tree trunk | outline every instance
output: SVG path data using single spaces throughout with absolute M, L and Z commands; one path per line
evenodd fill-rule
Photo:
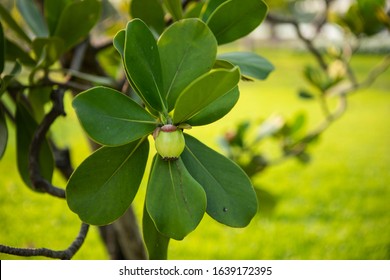
M 109 254 L 110 258 L 114 260 L 145 260 L 147 257 L 142 238 L 140 232 L 138 224 L 132 207 L 130 207 L 123 216 L 113 223 L 109 225 L 98 227 L 101 235 Z

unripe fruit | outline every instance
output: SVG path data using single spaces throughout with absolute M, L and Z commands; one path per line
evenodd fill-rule
M 182 130 L 173 125 L 168 124 L 156 129 L 154 133 L 155 142 L 155 146 L 158 153 L 164 160 L 176 160 L 180 155 L 183 151 L 185 147 L 185 141 Z

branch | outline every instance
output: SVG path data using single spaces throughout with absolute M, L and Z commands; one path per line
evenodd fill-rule
M 328 66 L 323 56 L 320 52 L 314 45 L 311 39 L 305 37 L 303 34 L 299 25 L 299 22 L 295 19 L 291 18 L 281 17 L 271 13 L 268 13 L 267 18 L 270 22 L 275 23 L 292 24 L 295 29 L 300 40 L 305 44 L 307 48 L 314 56 L 322 69 L 326 70 Z
M 82 223 L 78 236 L 76 238 L 66 250 L 58 251 L 53 250 L 45 248 L 19 248 L 8 246 L 0 245 L 0 252 L 3 253 L 21 256 L 27 257 L 38 256 L 44 256 L 50 258 L 60 259 L 65 260 L 70 260 L 77 252 L 81 247 L 85 239 L 89 229 L 89 224 Z
M 44 118 L 37 128 L 34 135 L 30 146 L 29 155 L 29 166 L 30 178 L 33 186 L 37 189 L 45 192 L 57 197 L 61 198 L 65 198 L 65 192 L 64 190 L 53 185 L 44 178 L 42 176 L 40 171 L 39 160 L 39 153 L 42 145 L 46 138 L 46 135 L 54 121 L 61 115 L 65 116 L 64 108 L 63 103 L 63 98 L 65 90 L 60 88 L 52 92 L 53 105 L 52 109 Z

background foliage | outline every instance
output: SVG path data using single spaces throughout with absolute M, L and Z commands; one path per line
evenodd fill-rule
M 206 218 L 202 221 L 201 226 L 182 243 L 171 242 L 170 258 L 326 258 L 361 258 L 384 259 L 389 258 L 389 221 L 387 216 L 389 195 L 387 186 L 389 179 L 385 171 L 388 164 L 388 150 L 389 130 L 382 120 L 387 118 L 389 113 L 387 94 L 388 88 L 388 74 L 383 74 L 371 90 L 361 92 L 349 102 L 348 113 L 343 119 L 348 126 L 348 130 L 338 122 L 329 127 L 327 126 L 343 114 L 332 115 L 327 109 L 333 108 L 335 101 L 328 97 L 328 91 L 344 79 L 348 70 L 354 69 L 354 74 L 347 73 L 354 90 L 370 85 L 374 78 L 359 84 L 367 76 L 367 70 L 380 61 L 382 56 L 356 56 L 345 64 L 351 67 L 335 76 L 328 69 L 329 57 L 325 58 L 313 48 L 312 53 L 317 60 L 311 61 L 306 54 L 287 51 L 278 52 L 265 49 L 255 49 L 260 54 L 269 54 L 281 75 L 274 74 L 266 83 L 255 82 L 241 85 L 246 93 L 241 99 L 231 115 L 201 131 L 190 132 L 215 149 L 221 149 L 215 142 L 223 131 L 228 131 L 224 138 L 223 146 L 228 155 L 244 167 L 256 185 L 260 201 L 260 211 L 249 227 L 241 230 L 227 228 Z M 21 217 L 31 213 L 31 220 L 42 220 L 42 215 L 35 210 L 25 211 L 24 206 L 28 209 L 48 209 L 56 217 L 45 216 L 54 229 L 56 224 L 67 224 L 73 229 L 72 233 L 62 230 L 52 239 L 42 240 L 38 247 L 62 248 L 71 242 L 77 231 L 77 220 L 64 205 L 51 203 L 46 195 L 36 199 L 24 191 L 15 177 L 1 177 L 10 195 L 4 201 L 4 214 L 24 200 L 23 207 L 9 215 L 4 215 L 4 243 L 22 247 L 35 247 L 40 238 L 32 240 L 33 232 L 42 230 L 34 223 L 28 223 L 32 230 L 22 227 L 19 232 L 25 232 L 25 238 L 13 239 L 15 214 Z M 66 44 L 55 38 L 51 40 L 34 40 L 33 51 L 42 61 L 29 77 L 30 83 L 40 76 L 40 72 L 55 62 L 62 54 L 76 44 L 87 34 L 90 27 L 73 32 L 61 27 L 61 19 L 48 18 L 49 30 L 34 18 L 34 8 L 29 7 L 27 2 L 20 0 L 17 4 L 23 17 L 35 33 L 44 36 L 51 34 L 65 39 Z M 383 1 L 356 1 L 344 15 L 334 15 L 334 20 L 358 37 L 374 35 L 388 26 L 388 16 L 377 12 Z M 263 128 L 273 111 L 280 111 L 270 120 L 283 122 L 282 130 L 267 135 L 254 149 L 255 153 L 244 159 L 239 158 L 233 153 L 247 147 L 243 145 L 236 151 L 229 141 L 246 122 L 256 129 L 259 125 Z M 75 116 L 70 113 L 66 122 L 57 121 L 54 126 L 53 137 L 61 146 L 71 146 L 73 160 L 76 166 L 89 154 L 87 144 L 81 131 L 77 131 Z M 288 12 L 303 21 L 313 21 L 321 27 L 321 18 L 297 8 L 292 1 L 274 4 L 274 9 Z M 2 129 L 0 145 L 4 148 L 5 130 L 10 134 L 7 151 L 0 163 L 1 171 L 15 173 L 8 162 L 14 162 L 15 154 L 10 149 L 14 148 L 12 126 L 7 130 Z M 315 138 L 306 138 L 304 134 L 324 118 L 313 107 L 313 100 L 325 100 L 326 135 L 321 127 Z M 37 126 L 20 105 L 15 113 L 20 135 L 27 133 L 22 139 L 33 137 L 27 128 Z M 296 66 L 307 61 L 309 66 L 302 68 L 305 79 L 312 86 L 300 89 L 299 96 L 309 102 L 298 102 L 292 89 L 300 79 Z M 99 248 L 94 257 L 81 250 L 77 258 L 106 258 L 105 253 L 96 234 L 92 233 L 88 242 L 95 248 Z M 273 14 L 268 17 L 271 22 L 288 23 L 297 27 L 298 33 L 310 49 L 310 40 L 299 32 L 299 23 L 290 17 L 282 18 Z M 49 110 L 48 106 L 38 106 L 49 101 L 47 89 L 46 101 L 34 101 L 33 87 L 28 96 L 36 110 L 38 120 Z M 75 77 L 92 81 L 98 84 L 113 85 L 113 79 L 68 72 Z M 7 66 L 3 75 L 2 90 L 21 69 L 17 61 L 10 70 Z M 141 216 L 145 185 L 145 178 L 134 204 L 139 221 Z M 263 170 L 272 158 L 283 160 L 292 156 L 301 162 L 288 161 L 285 165 Z M 19 162 L 27 161 L 28 143 L 17 141 Z M 22 60 L 23 64 L 35 63 L 18 48 L 14 48 L 14 55 Z M 24 163 L 18 168 L 26 184 L 33 188 L 27 169 Z M 169 6 L 176 1 L 166 1 L 167 8 L 175 19 L 184 16 L 173 6 Z M 46 160 L 41 169 L 48 170 L 46 178 L 50 179 L 53 164 Z M 32 43 L 23 30 L 13 29 L 27 43 Z M 312 154 L 320 158 L 307 167 L 300 165 L 308 162 Z M 90 0 L 77 3 L 95 8 L 96 1 Z M 236 50 L 237 44 L 221 48 L 222 52 Z M 161 21 L 149 23 L 157 30 L 162 30 Z M 54 173 L 54 183 L 64 184 L 58 173 Z M 232 39 L 220 33 L 219 42 L 223 43 Z M 240 139 L 244 144 L 254 134 L 250 132 Z M 66 112 L 72 112 L 69 106 L 70 98 L 66 97 Z M 110 68 L 109 62 L 102 57 L 102 64 Z M 355 236 L 365 240 L 357 245 Z M 13 102 L 5 97 L 4 101 L 7 106 Z M 201 242 L 207 250 L 198 251 Z M 353 53 L 359 49 L 352 46 Z M 376 72 L 377 76 L 386 69 Z M 319 63 L 319 69 L 312 64 Z M 62 243 L 61 235 L 67 242 Z M 91 24 L 97 19 L 92 17 Z M 29 124 L 23 130 L 23 124 Z M 259 115 L 251 113 L 260 111 Z M 67 5 L 65 0 L 60 4 Z M 323 1 L 328 4 L 334 1 Z

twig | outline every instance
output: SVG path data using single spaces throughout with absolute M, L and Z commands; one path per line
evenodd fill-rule
M 39 153 L 42 145 L 46 138 L 46 135 L 51 126 L 59 115 L 65 115 L 63 104 L 63 98 L 65 90 L 60 88 L 52 92 L 53 105 L 52 109 L 44 118 L 37 128 L 33 137 L 32 141 L 30 145 L 29 154 L 29 168 L 30 178 L 33 186 L 37 189 L 45 192 L 57 197 L 61 198 L 65 198 L 65 192 L 64 190 L 53 185 L 44 178 L 42 176 L 40 171 L 39 160 Z
M 80 230 L 78 235 L 68 248 L 65 250 L 58 251 L 45 248 L 20 248 L 3 245 L 0 245 L 0 252 L 3 253 L 27 257 L 38 256 L 44 256 L 50 258 L 58 259 L 67 260 L 71 259 L 77 252 L 81 247 L 85 239 L 89 229 L 89 225 L 82 222 Z

